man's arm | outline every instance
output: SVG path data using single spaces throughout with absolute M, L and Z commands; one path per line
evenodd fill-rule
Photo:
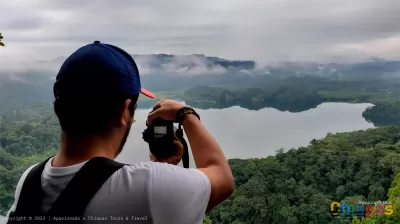
M 209 181 L 211 184 L 211 194 L 207 209 L 209 211 L 232 194 L 234 187 L 234 180 L 232 172 L 220 147 L 213 137 L 208 132 L 195 115 L 187 114 L 182 124 L 189 141 L 197 169 L 208 177 Z M 184 105 L 176 101 L 167 99 L 163 99 L 154 105 L 153 110 L 148 116 L 147 124 L 151 124 L 152 120 L 159 118 L 166 120 L 175 121 L 178 111 L 184 107 Z
M 208 178 L 211 184 L 211 193 L 207 209 L 209 211 L 231 195 L 234 189 L 234 179 L 228 163 L 220 147 L 213 137 L 208 132 L 196 116 L 190 114 L 186 116 L 183 124 L 184 129 L 189 141 L 197 169 L 204 173 Z

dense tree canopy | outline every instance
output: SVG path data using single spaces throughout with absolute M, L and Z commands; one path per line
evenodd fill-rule
M 279 150 L 276 155 L 267 158 L 242 160 L 238 159 L 230 160 L 229 162 L 235 177 L 235 191 L 231 197 L 210 213 L 212 223 L 327 223 L 345 223 L 346 219 L 334 218 L 329 211 L 331 201 L 381 201 L 387 200 L 387 193 L 393 179 L 400 169 L 398 161 L 400 157 L 400 127 L 393 126 L 349 133 L 329 134 L 326 138 L 319 140 L 312 140 L 309 146 L 296 149 L 291 149 L 286 152 Z
M 374 92 L 370 92 L 359 90 L 346 90 L 347 88 L 343 82 L 343 86 L 339 85 L 337 86 L 344 89 L 332 89 L 332 87 L 322 86 L 310 84 L 303 86 L 301 84 L 297 86 L 291 86 L 291 82 L 284 85 L 271 87 L 272 88 L 252 87 L 235 88 L 223 87 L 200 86 L 188 89 L 181 96 L 188 104 L 196 107 L 205 109 L 212 108 L 225 108 L 233 106 L 238 106 L 252 110 L 258 110 L 267 107 L 275 108 L 281 111 L 300 112 L 308 110 L 316 107 L 323 102 L 337 102 L 360 103 L 374 103 L 373 107 L 369 108 L 363 113 L 363 117 L 368 121 L 373 123 L 375 126 L 396 125 L 400 124 L 400 93 Z
M 398 161 L 400 157 L 400 127 L 390 126 L 364 131 L 359 131 L 350 133 L 330 134 L 324 139 L 313 139 L 309 146 L 296 149 L 284 150 L 278 150 L 277 154 L 268 158 L 244 160 L 234 159 L 229 161 L 235 177 L 235 192 L 230 198 L 210 213 L 204 222 L 211 223 L 341 223 L 345 220 L 333 218 L 329 212 L 329 205 L 331 201 L 349 200 L 353 199 L 369 201 L 386 200 L 399 196 L 398 177 L 391 186 L 394 177 L 400 169 Z M 2 121 L 0 128 L 0 200 L 0 214 L 4 214 L 12 204 L 15 187 L 20 176 L 25 169 L 55 153 L 58 147 L 59 129 L 57 121 L 52 113 L 30 113 L 26 110 L 25 115 L 10 121 Z M 396 218 L 399 204 L 393 204 L 395 212 L 392 218 Z M 22 109 L 15 112 L 22 113 Z
M 323 102 L 317 93 L 311 90 L 306 91 L 296 88 L 281 87 L 273 91 L 269 91 L 255 87 L 236 89 L 230 89 L 219 87 L 214 87 L 202 86 L 189 89 L 184 94 L 184 99 L 188 104 L 202 108 L 224 108 L 237 105 L 249 109 L 256 110 L 268 107 L 272 107 L 283 111 L 287 110 L 293 112 L 298 112 L 306 110 L 316 106 Z
M 29 120 L 7 121 L 2 121 L 0 125 L 0 215 L 4 215 L 14 201 L 14 193 L 17 182 L 24 171 L 30 166 L 43 160 L 53 154 L 58 150 L 59 130 L 58 124 L 54 117 L 44 117 L 42 118 Z
M 363 116 L 370 121 L 372 121 L 376 126 L 393 125 L 400 125 L 400 101 L 396 101 L 398 102 L 394 102 L 388 103 L 389 102 L 379 103 L 371 107 L 367 108 L 367 110 L 363 112 Z
M 328 210 L 332 201 L 345 201 L 349 204 L 353 201 L 391 201 L 394 211 L 392 216 L 372 216 L 367 222 L 386 223 L 399 223 L 400 218 L 400 162 L 400 126 L 388 126 L 368 130 L 347 133 L 329 134 L 323 139 L 313 139 L 308 146 L 295 149 L 282 149 L 277 151 L 276 155 L 265 158 L 243 160 L 239 159 L 229 160 L 235 179 L 235 191 L 232 196 L 209 214 L 204 223 L 235 223 L 350 223 L 347 219 L 333 217 Z M 176 95 L 195 107 L 212 108 L 223 108 L 237 105 L 255 110 L 268 107 L 297 112 L 315 107 L 322 102 L 369 102 L 376 105 L 364 111 L 363 116 L 378 125 L 399 124 L 400 108 L 398 98 L 400 92 L 396 83 L 372 82 L 335 82 L 323 79 L 305 79 L 291 78 L 284 81 L 259 82 L 252 85 L 240 87 L 234 86 L 199 86 Z M 36 163 L 55 153 L 58 148 L 60 128 L 52 110 L 50 83 L 38 82 L 33 78 L 28 83 L 12 83 L 0 86 L 0 214 L 4 215 L 14 200 L 14 191 L 18 180 L 24 170 Z M 28 84 L 36 84 L 35 88 Z M 353 223 L 357 223 L 357 219 L 353 219 Z

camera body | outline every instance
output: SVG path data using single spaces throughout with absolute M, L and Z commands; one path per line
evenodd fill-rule
M 158 118 L 153 120 L 151 124 L 144 130 L 143 134 L 143 138 L 149 145 L 150 152 L 158 159 L 163 158 L 167 158 L 172 156 L 176 154 L 176 147 L 174 143 L 175 128 L 172 121 L 168 121 Z

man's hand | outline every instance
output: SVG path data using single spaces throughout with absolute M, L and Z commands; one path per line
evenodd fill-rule
M 151 152 L 149 152 L 149 156 L 151 161 L 156 162 L 161 162 L 170 164 L 175 165 L 179 164 L 180 160 L 181 161 L 183 154 L 183 146 L 179 140 L 175 135 L 174 138 L 174 143 L 176 147 L 176 154 L 168 158 L 164 158 L 159 161 L 157 159 Z
M 153 112 L 152 112 L 148 115 L 147 124 L 150 125 L 153 120 L 157 118 L 159 118 L 170 121 L 175 121 L 177 114 L 178 110 L 185 106 L 184 105 L 174 100 L 168 99 L 161 99 L 160 101 L 153 106 Z

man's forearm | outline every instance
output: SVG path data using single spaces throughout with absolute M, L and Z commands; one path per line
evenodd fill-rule
M 226 168 L 228 172 L 231 172 L 230 168 L 224 155 L 219 145 L 214 138 L 210 135 L 206 129 L 200 122 L 196 116 L 189 114 L 185 119 L 183 123 L 184 129 L 189 141 L 195 162 L 197 168 L 204 168 L 215 165 L 222 166 Z
M 228 163 L 219 145 L 200 122 L 196 116 L 192 115 L 187 115 L 183 123 L 183 126 L 189 141 L 197 168 L 207 176 L 211 184 L 211 193 L 207 208 L 207 212 L 216 206 L 232 194 L 234 186 L 234 179 Z

